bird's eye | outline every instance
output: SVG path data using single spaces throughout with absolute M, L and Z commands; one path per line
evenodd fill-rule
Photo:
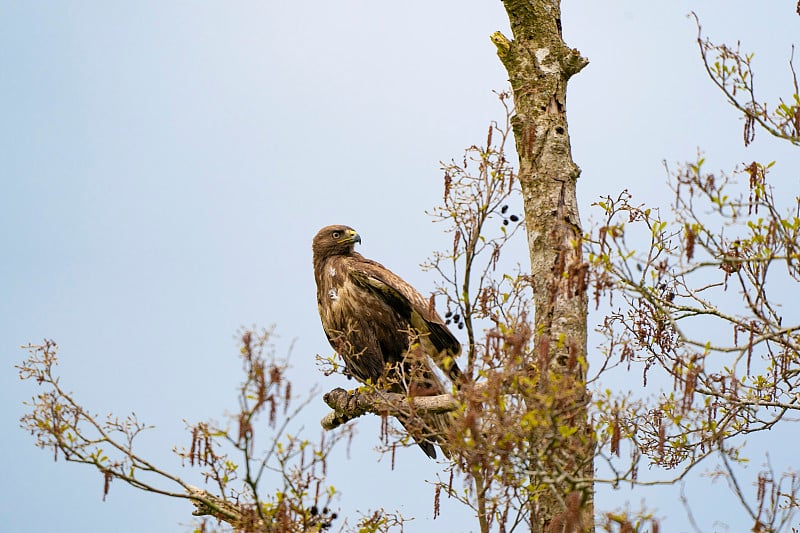
M 334 239 L 338 239 L 340 236 L 341 235 L 339 231 L 335 231 L 332 234 L 332 236 Z

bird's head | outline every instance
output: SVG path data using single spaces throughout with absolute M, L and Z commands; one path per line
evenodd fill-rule
M 312 242 L 312 250 L 315 258 L 319 258 L 337 255 L 346 255 L 353 252 L 355 243 L 361 243 L 361 239 L 357 232 L 348 226 L 342 225 L 331 225 L 323 228 L 316 234 Z

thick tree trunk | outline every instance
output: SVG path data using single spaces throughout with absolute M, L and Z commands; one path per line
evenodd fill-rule
M 537 387 L 542 394 L 550 395 L 550 401 L 537 401 L 536 406 L 548 405 L 559 428 L 567 428 L 557 442 L 538 433 L 532 436 L 539 457 L 533 460 L 531 487 L 549 486 L 534 501 L 531 513 L 533 531 L 593 531 L 593 468 L 594 442 L 587 414 L 588 395 L 585 385 L 586 365 L 587 299 L 585 291 L 586 268 L 581 253 L 581 230 L 576 195 L 576 182 L 581 171 L 572 159 L 566 114 L 566 92 L 568 79 L 589 63 L 578 51 L 567 47 L 561 36 L 560 0 L 504 0 L 513 33 L 513 41 L 498 32 L 491 37 L 508 72 L 514 97 L 515 111 L 512 123 L 520 163 L 519 178 L 523 194 L 534 291 L 537 352 L 530 363 L 531 374 L 537 376 Z

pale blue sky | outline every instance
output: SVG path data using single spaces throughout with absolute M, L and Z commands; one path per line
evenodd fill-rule
M 86 467 L 52 462 L 17 425 L 22 401 L 35 393 L 30 383 L 20 384 L 13 366 L 25 356 L 19 345 L 49 337 L 60 343 L 63 381 L 92 411 L 134 412 L 157 427 L 142 443 L 163 464 L 175 464 L 169 449 L 189 443 L 181 421 L 221 417 L 233 403 L 239 372 L 234 334 L 241 324 L 277 325 L 282 349 L 296 339 L 292 361 L 297 391 L 318 384 L 326 390 L 345 382 L 340 378 L 324 378 L 313 363 L 314 355 L 330 351 L 318 321 L 310 261 L 310 239 L 321 225 L 343 222 L 358 229 L 364 240 L 361 252 L 384 263 L 426 293 L 433 287 L 433 277 L 417 265 L 449 240 L 425 213 L 442 196 L 438 161 L 459 156 L 466 145 L 483 142 L 488 121 L 501 115 L 492 90 L 504 90 L 507 80 L 487 36 L 508 26 L 499 0 L 412 1 L 390 5 L 373 1 L 19 2 L 0 0 L 0 237 L 2 289 L 0 316 L 2 457 L 6 459 L 0 489 L 0 531 L 182 531 L 192 508 L 185 502 L 139 493 L 116 482 L 104 504 L 101 477 Z M 690 160 L 700 146 L 714 169 L 758 158 L 779 160 L 777 171 L 797 185 L 798 155 L 760 138 L 748 150 L 742 147 L 741 123 L 706 78 L 695 46 L 695 28 L 687 13 L 696 9 L 713 40 L 737 40 L 755 53 L 760 87 L 790 88 L 785 65 L 800 23 L 792 1 L 566 2 L 563 6 L 564 37 L 592 62 L 570 85 L 568 107 L 574 157 L 583 170 L 579 191 L 584 223 L 590 220 L 589 204 L 599 195 L 629 188 L 646 201 L 665 202 L 668 197 L 661 161 Z M 431 480 L 438 468 L 414 448 L 402 451 L 395 471 L 371 449 L 379 428 L 376 420 L 363 420 L 349 461 L 342 457 L 330 471 L 330 482 L 343 491 L 342 512 L 384 506 L 417 518 L 406 531 L 464 531 L 477 529 L 461 507 L 445 506 L 442 517 L 433 523 Z M 739 532 L 725 488 L 698 484 L 697 493 L 707 499 L 705 512 L 698 513 L 704 532 L 723 519 Z M 672 491 L 647 500 L 666 519 L 664 531 L 688 531 L 688 525 Z M 647 493 L 599 489 L 598 510 L 639 503 Z M 319 401 L 309 412 L 306 428 L 313 438 L 324 410 Z

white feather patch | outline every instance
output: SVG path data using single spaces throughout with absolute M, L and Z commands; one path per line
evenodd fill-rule
M 335 288 L 331 288 L 328 293 L 329 296 L 331 300 L 335 301 L 339 299 L 339 297 L 336 289 Z
M 329 274 L 331 277 L 335 277 L 336 273 L 336 270 L 332 267 L 330 267 L 329 270 Z

